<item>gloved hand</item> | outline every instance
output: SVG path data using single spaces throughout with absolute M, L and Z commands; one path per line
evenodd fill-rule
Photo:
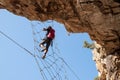
M 43 31 L 47 30 L 45 29 L 47 28 L 43 28 Z

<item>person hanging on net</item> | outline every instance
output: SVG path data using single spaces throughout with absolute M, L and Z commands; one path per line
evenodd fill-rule
M 43 48 L 42 52 L 44 52 L 44 55 L 42 56 L 43 60 L 45 58 L 48 51 L 48 49 L 51 43 L 55 36 L 55 30 L 50 26 L 47 28 L 43 28 L 43 31 L 47 31 L 46 36 L 43 40 L 39 45 L 42 49 Z

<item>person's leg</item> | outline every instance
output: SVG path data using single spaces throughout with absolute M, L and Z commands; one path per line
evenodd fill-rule
M 47 40 L 45 51 L 44 49 L 44 54 L 42 58 L 44 59 L 45 58 L 47 53 L 52 40 L 53 39 L 49 39 L 48 37 L 48 42 Z
M 46 39 L 48 38 L 44 39 L 43 40 L 39 45 L 40 47 L 45 48 L 44 44 L 47 43 L 48 40 Z
M 52 39 L 48 38 L 48 42 L 46 44 L 46 50 L 48 50 L 51 43 Z

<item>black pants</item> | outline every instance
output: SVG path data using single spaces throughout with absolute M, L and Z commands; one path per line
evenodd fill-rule
M 44 45 L 45 44 L 46 45 L 46 49 L 47 51 L 52 41 L 52 39 L 47 37 L 48 38 L 43 39 L 43 40 L 40 44 Z

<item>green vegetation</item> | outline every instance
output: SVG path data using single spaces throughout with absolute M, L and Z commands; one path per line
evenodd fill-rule
M 89 43 L 86 41 L 84 41 L 83 47 L 91 49 L 94 49 L 95 47 L 94 43 Z

